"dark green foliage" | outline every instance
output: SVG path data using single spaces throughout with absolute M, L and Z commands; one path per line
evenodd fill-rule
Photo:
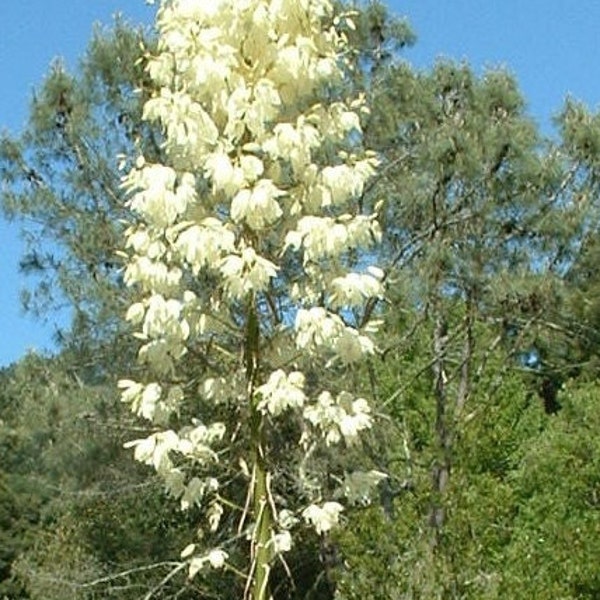
M 25 589 L 22 582 L 13 576 L 12 569 L 14 561 L 31 547 L 40 518 L 41 507 L 46 500 L 37 488 L 36 484 L 21 475 L 2 471 L 0 475 L 0 592 L 3 598 L 26 598 Z M 4 430 L 0 434 L 2 443 L 4 443 Z
M 599 388 L 597 382 L 580 385 L 571 382 L 560 394 L 562 409 L 549 423 L 539 437 L 530 439 L 525 443 L 523 459 L 511 480 L 519 511 L 514 521 L 512 540 L 505 555 L 509 566 L 501 589 L 515 598 L 547 597 L 582 599 L 592 599 L 600 596 L 600 580 L 597 564 L 600 551 L 600 443 L 597 435 L 600 424 L 600 413 L 598 409 Z
M 148 478 L 147 471 L 131 460 L 130 453 L 122 447 L 138 427 L 120 407 L 114 385 L 103 386 L 82 381 L 64 357 L 48 359 L 30 355 L 0 375 L 0 410 L 4 420 L 0 429 L 0 518 L 2 522 L 2 554 L 0 590 L 10 598 L 137 598 L 140 589 L 157 586 L 172 567 L 172 561 L 194 535 L 194 517 L 184 518 L 164 495 L 158 480 Z M 185 579 L 182 573 L 168 585 L 180 589 Z M 117 574 L 134 569 L 126 577 Z

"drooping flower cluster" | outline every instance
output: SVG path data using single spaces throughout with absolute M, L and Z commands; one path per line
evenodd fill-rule
M 122 380 L 122 398 L 137 414 L 162 426 L 188 402 L 226 402 L 253 405 L 266 420 L 284 418 L 289 410 L 302 415 L 305 425 L 303 439 L 322 439 L 326 444 L 353 443 L 373 423 L 369 403 L 343 390 L 308 390 L 302 368 L 313 362 L 351 366 L 376 350 L 370 336 L 374 325 L 349 321 L 350 314 L 383 294 L 383 273 L 356 258 L 381 238 L 376 214 L 361 214 L 359 201 L 378 163 L 375 155 L 361 147 L 360 113 L 367 111 L 363 97 L 344 100 L 339 93 L 347 75 L 347 40 L 337 27 L 330 0 L 165 0 L 157 11 L 158 53 L 148 59 L 147 70 L 156 92 L 145 104 L 143 118 L 162 128 L 165 164 L 156 164 L 140 156 L 123 180 L 133 218 L 124 243 L 128 258 L 124 281 L 140 291 L 140 298 L 126 313 L 142 344 L 138 355 L 147 375 L 143 381 Z M 206 421 L 200 413 L 190 426 L 158 432 L 130 443 L 137 459 L 155 467 L 183 508 L 198 504 L 207 505 L 211 530 L 217 529 L 223 509 L 219 501 L 218 449 L 227 435 L 223 423 Z M 306 506 L 301 515 L 321 533 L 336 525 L 343 505 L 329 501 Z M 179 366 L 192 353 L 203 356 L 201 381 L 189 386 L 179 381 Z M 276 552 L 288 550 L 292 539 L 280 513 L 272 529 L 272 546 Z M 206 564 L 221 567 L 227 555 L 219 549 L 191 561 L 194 572 Z M 256 347 L 249 366 L 247 344 L 251 334 Z M 236 364 L 237 372 L 223 375 L 221 364 Z M 251 369 L 252 376 L 244 379 L 242 371 Z M 190 545 L 184 556 L 195 553 Z

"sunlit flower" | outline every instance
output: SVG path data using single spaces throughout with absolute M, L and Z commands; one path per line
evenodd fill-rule
M 216 548 L 211 550 L 205 555 L 201 557 L 195 557 L 191 559 L 189 566 L 188 575 L 189 579 L 193 579 L 199 571 L 207 565 L 215 569 L 222 569 L 229 555 L 224 550 Z
M 241 254 L 233 254 L 224 258 L 219 265 L 219 269 L 225 281 L 225 286 L 229 295 L 233 298 L 237 299 L 242 298 L 252 291 L 262 291 L 268 288 L 271 279 L 277 276 L 278 267 L 268 260 L 256 254 L 253 248 L 249 247 L 243 249 Z
M 263 179 L 259 181 L 252 189 L 244 189 L 238 192 L 231 202 L 231 216 L 234 222 L 239 222 L 243 221 L 251 228 L 255 230 L 260 230 L 273 223 L 282 216 L 282 210 L 276 198 L 286 195 L 274 185 L 272 181 Z
M 321 534 L 329 531 L 339 523 L 340 514 L 343 510 L 343 506 L 336 502 L 325 502 L 321 507 L 313 503 L 303 511 L 302 515 L 306 522 L 310 523 L 318 534 Z
M 258 404 L 258 408 L 275 416 L 277 416 L 289 408 L 300 408 L 303 404 L 306 398 L 303 389 L 305 381 L 303 373 L 297 372 L 293 372 L 288 375 L 281 369 L 272 373 L 266 383 L 258 387 L 255 392 L 260 399 Z

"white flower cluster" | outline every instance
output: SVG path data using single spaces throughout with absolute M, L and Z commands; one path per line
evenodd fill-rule
M 222 423 L 215 423 L 208 426 L 198 423 L 191 427 L 184 428 L 179 434 L 171 430 L 155 433 L 146 438 L 131 441 L 124 445 L 128 448 L 134 448 L 134 456 L 136 460 L 154 467 L 158 473 L 164 477 L 168 493 L 179 499 L 183 510 L 201 502 L 207 493 L 215 493 L 219 487 L 218 481 L 213 477 L 207 477 L 203 479 L 196 477 L 191 478 L 187 483 L 184 472 L 174 464 L 173 455 L 181 455 L 193 463 L 205 467 L 218 461 L 218 457 L 213 448 L 214 444 L 222 439 L 226 429 Z
M 255 390 L 260 399 L 258 405 L 260 410 L 268 412 L 274 416 L 278 416 L 288 408 L 301 408 L 306 400 L 306 397 L 303 390 L 305 381 L 304 375 L 300 372 L 295 371 L 287 375 L 283 370 L 279 369 L 271 374 L 267 382 Z
M 157 15 L 158 53 L 147 60 L 147 71 L 155 91 L 145 105 L 142 117 L 162 128 L 166 164 L 154 164 L 141 157 L 122 179 L 132 217 L 124 245 L 128 260 L 124 274 L 125 283 L 139 290 L 141 296 L 126 314 L 142 344 L 138 355 L 148 374 L 144 382 L 121 380 L 122 398 L 139 415 L 161 425 L 187 400 L 185 389 L 176 383 L 178 363 L 194 348 L 223 338 L 223 327 L 245 335 L 245 324 L 231 313 L 249 305 L 281 306 L 270 295 L 285 293 L 287 312 L 260 329 L 260 335 L 288 326 L 292 334 L 280 338 L 291 347 L 274 351 L 278 356 L 302 351 L 309 360 L 327 358 L 347 366 L 374 352 L 372 323 L 360 329 L 347 324 L 341 315 L 383 295 L 383 274 L 375 268 L 353 272 L 347 257 L 378 242 L 381 236 L 376 214 L 362 214 L 359 201 L 378 163 L 375 154 L 361 148 L 360 114 L 367 111 L 363 96 L 347 102 L 336 97 L 335 90 L 345 79 L 347 39 L 332 25 L 333 7 L 329 0 L 162 0 Z M 246 401 L 255 403 L 265 418 L 280 418 L 288 411 L 297 411 L 327 443 L 355 443 L 359 433 L 372 425 L 368 401 L 343 393 L 316 392 L 316 401 L 307 397 L 304 374 L 263 364 L 262 378 Z M 197 423 L 176 433 L 170 429 L 130 443 L 137 459 L 157 468 L 184 509 L 212 497 L 219 486 L 214 478 L 189 477 L 173 458 L 174 454 L 207 468 L 218 463 L 214 446 L 224 438 L 224 425 Z M 218 403 L 239 398 L 228 378 L 210 373 L 197 390 L 204 399 Z M 321 533 L 337 523 L 341 505 L 326 502 L 321 508 L 313 504 L 303 515 Z M 226 555 L 216 554 L 192 559 L 194 572 L 206 564 L 221 567 Z M 272 544 L 279 552 L 290 548 L 289 532 L 273 532 Z M 285 268 L 292 256 L 303 271 L 293 288 Z M 214 508 L 212 522 L 217 527 L 221 512 Z
M 325 391 L 320 394 L 315 403 L 305 407 L 303 416 L 322 433 L 327 445 L 339 443 L 342 438 L 349 444 L 355 443 L 360 432 L 371 427 L 372 423 L 371 410 L 366 400 L 362 398 L 355 399 L 350 393 L 343 391 L 334 398 L 330 392 Z
M 310 505 L 303 511 L 302 515 L 306 521 L 312 524 L 318 534 L 324 533 L 330 530 L 338 524 L 341 512 L 343 511 L 343 506 L 336 502 L 326 502 L 321 506 L 314 504 Z
M 225 565 L 226 561 L 228 557 L 228 553 L 219 548 L 212 549 L 207 553 L 201 556 L 192 556 L 196 548 L 196 544 L 189 544 L 181 553 L 181 558 L 185 559 L 191 557 L 190 561 L 188 574 L 190 579 L 192 578 L 207 565 L 209 565 L 214 569 L 222 569 Z
M 371 339 L 366 335 L 360 333 L 357 329 L 347 326 L 339 315 L 321 307 L 314 307 L 310 309 L 300 309 L 297 314 L 295 322 L 296 336 L 296 344 L 298 348 L 315 353 L 328 351 L 338 358 L 345 364 L 349 364 L 359 361 L 366 355 L 374 353 L 375 347 Z

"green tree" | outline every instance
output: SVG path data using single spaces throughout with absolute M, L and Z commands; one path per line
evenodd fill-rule
M 491 71 L 478 79 L 467 65 L 441 62 L 428 71 L 416 72 L 405 64 L 380 67 L 372 90 L 374 111 L 366 131 L 369 142 L 386 156 L 380 177 L 369 195 L 374 198 L 387 196 L 383 241 L 391 306 L 384 340 L 384 364 L 373 363 L 372 381 L 379 383 L 377 393 L 395 420 L 384 441 L 373 441 L 381 469 L 393 474 L 383 502 L 388 507 L 373 530 L 367 523 L 349 553 L 356 558 L 359 545 L 386 538 L 403 556 L 393 583 L 380 589 L 390 597 L 496 597 L 503 576 L 498 556 L 504 556 L 513 521 L 515 491 L 509 477 L 518 464 L 520 446 L 536 438 L 544 422 L 539 395 L 546 413 L 558 410 L 557 390 L 576 364 L 572 354 L 552 363 L 560 351 L 569 349 L 568 335 L 581 330 L 565 309 L 570 295 L 565 288 L 565 274 L 574 264 L 593 229 L 594 201 L 583 205 L 576 199 L 593 193 L 592 156 L 583 161 L 577 150 L 589 142 L 573 146 L 568 129 L 559 143 L 542 140 L 526 113 L 514 79 L 503 71 Z M 372 560 L 365 569 L 356 566 L 342 577 L 342 597 L 358 597 L 375 584 L 365 573 L 379 573 Z M 493 523 L 495 535 L 474 536 L 485 517 Z M 416 531 L 400 517 L 397 531 L 389 524 L 395 511 L 403 511 Z M 591 119 L 579 117 L 589 132 L 579 129 L 578 136 L 590 137 Z M 576 123 L 571 106 L 562 118 L 563 123 Z M 518 427 L 514 436 L 509 429 L 519 423 L 531 423 L 530 427 Z M 559 341 L 559 351 L 546 351 Z
M 393 66 L 380 74 L 377 102 L 368 131 L 375 145 L 386 153 L 386 166 L 373 194 L 387 194 L 385 250 L 389 261 L 390 301 L 404 310 L 391 314 L 389 326 L 400 334 L 398 343 L 388 337 L 385 360 L 398 365 L 407 349 L 406 332 L 429 341 L 418 346 L 416 374 L 425 380 L 418 403 L 427 424 L 426 443 L 429 455 L 431 489 L 426 518 L 432 564 L 426 571 L 437 583 L 428 592 L 433 598 L 454 586 L 446 564 L 436 574 L 437 555 L 445 557 L 451 545 L 446 534 L 452 472 L 459 455 L 463 424 L 493 404 L 498 384 L 491 384 L 490 368 L 496 368 L 498 378 L 511 366 L 517 365 L 515 354 L 526 349 L 527 334 L 543 306 L 519 314 L 506 306 L 530 296 L 542 286 L 549 286 L 535 269 L 535 261 L 554 252 L 551 238 L 536 225 L 537 214 L 548 207 L 557 178 L 551 167 L 554 163 L 541 152 L 541 139 L 524 110 L 524 103 L 512 78 L 504 72 L 489 72 L 478 79 L 468 66 L 445 62 L 436 64 L 430 72 L 415 72 L 406 65 Z M 502 351 L 506 360 L 489 360 Z M 402 419 L 402 408 L 394 412 Z
M 600 133 L 600 118 L 597 113 L 593 113 L 580 103 L 569 100 L 556 118 L 556 122 L 560 136 L 556 151 L 560 155 L 564 165 L 565 181 L 569 181 L 560 200 L 576 218 L 563 220 L 561 235 L 562 240 L 559 260 L 555 261 L 554 270 L 560 273 L 562 286 L 556 302 L 546 308 L 545 320 L 549 334 L 538 338 L 541 369 L 546 372 L 556 394 L 562 383 L 573 377 L 594 378 L 597 371 L 598 328 L 597 281 L 594 268 L 598 252 L 598 212 L 599 208 L 598 167 L 598 156 Z

